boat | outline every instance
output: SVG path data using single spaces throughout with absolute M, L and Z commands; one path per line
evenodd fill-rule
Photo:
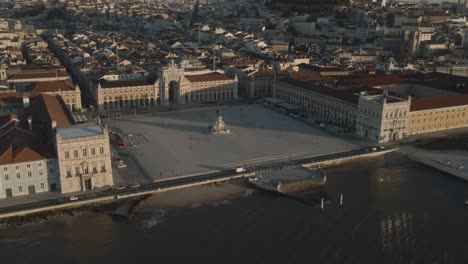
M 327 176 L 324 170 L 320 168 L 311 169 L 301 166 L 300 167 L 290 168 L 283 168 L 276 170 L 262 173 L 249 178 L 248 182 L 257 188 L 262 190 L 275 192 L 285 194 L 289 194 L 306 192 L 323 188 L 326 183 Z

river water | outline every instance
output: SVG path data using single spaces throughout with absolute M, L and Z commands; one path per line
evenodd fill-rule
M 193 208 L 163 210 L 155 208 L 146 209 L 140 212 L 129 222 L 115 219 L 103 213 L 64 217 L 51 222 L 27 225 L 0 231 L 0 257 L 4 263 L 215 263 L 462 263 L 468 263 L 468 208 L 463 203 L 468 197 L 468 183 L 406 159 L 399 154 L 395 153 L 387 156 L 359 161 L 326 170 L 329 177 L 324 193 L 306 196 L 304 202 L 269 193 L 255 192 L 247 197 L 241 197 L 221 203 Z M 327 197 L 324 211 L 320 213 L 319 200 L 322 195 Z M 339 193 L 344 193 L 344 207 L 338 208 Z

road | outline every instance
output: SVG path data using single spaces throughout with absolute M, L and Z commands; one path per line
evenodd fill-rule
M 174 179 L 169 179 L 140 185 L 137 187 L 127 187 L 121 190 L 113 188 L 102 192 L 88 193 L 77 195 L 78 201 L 92 200 L 97 198 L 112 197 L 118 195 L 125 195 L 142 193 L 146 193 L 149 191 L 162 190 L 190 184 L 203 183 L 209 181 L 225 181 L 239 175 L 234 168 L 216 172 L 212 172 L 186 177 Z M 311 157 L 299 158 L 281 161 L 275 161 L 265 164 L 248 166 L 244 167 L 245 171 L 242 174 L 279 169 L 285 167 L 291 167 L 300 166 L 303 164 L 308 164 L 327 161 L 342 158 L 347 158 L 372 152 L 376 153 L 386 151 L 387 149 L 373 151 L 368 148 L 362 148 L 338 153 L 334 153 Z M 18 205 L 8 206 L 0 208 L 0 214 L 16 212 L 61 204 L 70 204 L 71 207 L 75 201 L 70 201 L 69 198 L 59 198 L 57 199 L 51 199 Z

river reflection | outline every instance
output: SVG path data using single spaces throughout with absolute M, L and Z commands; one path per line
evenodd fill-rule
M 468 197 L 468 183 L 408 160 L 398 154 L 391 155 L 352 163 L 339 167 L 326 169 L 328 176 L 327 186 L 320 192 L 312 194 L 302 201 L 270 193 L 256 192 L 248 196 L 193 208 L 177 209 L 146 208 L 136 214 L 130 222 L 115 219 L 103 213 L 61 218 L 52 222 L 28 225 L 0 231 L 0 256 L 9 263 L 128 263 L 150 262 L 173 263 L 393 263 L 468 263 L 468 208 L 462 204 Z M 327 199 L 323 213 L 319 207 L 321 196 Z M 343 208 L 339 208 L 339 199 L 341 192 L 344 196 Z

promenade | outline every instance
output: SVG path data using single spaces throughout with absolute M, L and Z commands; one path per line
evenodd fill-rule
M 169 179 L 159 180 L 132 188 L 119 189 L 115 189 L 99 192 L 85 193 L 75 196 L 79 199 L 72 201 L 64 198 L 50 199 L 34 202 L 22 204 L 0 207 L 0 219 L 9 217 L 25 215 L 40 212 L 80 206 L 87 204 L 110 201 L 145 195 L 188 187 L 208 184 L 212 182 L 226 181 L 231 179 L 254 176 L 256 172 L 264 172 L 285 167 L 307 166 L 318 165 L 336 160 L 349 160 L 386 154 L 397 149 L 391 149 L 377 150 L 373 151 L 368 148 L 363 148 L 348 151 L 332 153 L 323 155 L 292 159 L 283 161 L 276 161 L 259 165 L 246 166 L 244 172 L 238 173 L 233 169 L 204 173 L 197 175 L 191 175 Z

